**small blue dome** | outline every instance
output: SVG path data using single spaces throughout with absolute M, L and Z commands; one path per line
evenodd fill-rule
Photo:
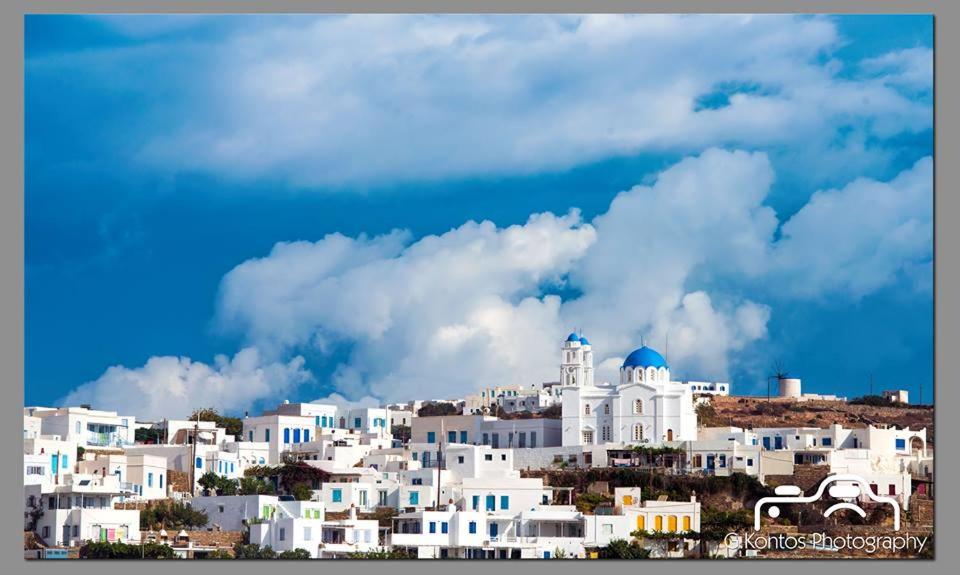
M 590 345 L 590 343 L 586 337 L 582 336 L 579 339 L 580 342 L 583 346 Z
M 663 356 L 654 350 L 644 346 L 630 353 L 624 361 L 622 367 L 642 367 L 669 368 Z
M 568 342 L 578 342 L 580 341 L 580 337 L 575 333 L 570 333 L 566 340 Z

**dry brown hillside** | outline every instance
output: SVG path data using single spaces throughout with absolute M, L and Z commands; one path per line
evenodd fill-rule
M 934 409 L 929 406 L 882 407 L 850 404 L 837 401 L 798 401 L 779 398 L 732 397 L 714 397 L 712 403 L 713 413 L 701 411 L 701 425 L 714 426 L 732 426 L 745 428 L 768 427 L 824 427 L 837 423 L 849 428 L 864 427 L 871 425 L 892 425 L 917 429 L 927 428 L 928 443 L 932 444 L 934 439 Z

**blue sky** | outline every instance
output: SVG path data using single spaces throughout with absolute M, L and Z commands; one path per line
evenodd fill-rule
M 868 392 L 871 372 L 878 386 L 932 391 L 932 18 L 927 16 L 750 18 L 400 17 L 26 17 L 26 403 L 35 405 L 84 400 L 149 416 L 208 404 L 236 413 L 275 399 L 393 400 L 461 395 L 485 383 L 555 379 L 556 348 L 571 328 L 581 326 L 596 346 L 605 374 L 645 336 L 657 348 L 669 337 L 671 368 L 682 378 L 729 378 L 739 392 L 761 392 L 774 359 L 802 378 L 808 390 L 856 395 Z

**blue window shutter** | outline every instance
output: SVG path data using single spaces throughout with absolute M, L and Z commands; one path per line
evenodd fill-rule
M 436 522 L 429 522 L 429 533 L 433 534 L 436 533 Z
M 283 443 L 286 444 L 290 443 L 290 429 L 286 427 L 283 431 Z
M 509 508 L 509 496 L 503 495 L 500 499 L 500 506 L 502 510 L 508 510 Z

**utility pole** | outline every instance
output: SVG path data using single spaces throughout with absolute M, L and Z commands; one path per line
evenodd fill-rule
M 440 436 L 438 439 L 437 466 L 438 471 L 437 478 L 437 493 L 436 510 L 439 511 L 441 502 L 441 487 L 442 465 L 442 450 L 444 431 L 445 416 L 441 416 L 441 431 Z
M 191 495 L 196 495 L 196 489 L 196 455 L 199 425 L 199 419 L 200 415 L 198 410 L 196 416 L 197 414 L 192 443 L 192 455 L 190 464 L 191 472 L 191 484 L 190 489 Z

